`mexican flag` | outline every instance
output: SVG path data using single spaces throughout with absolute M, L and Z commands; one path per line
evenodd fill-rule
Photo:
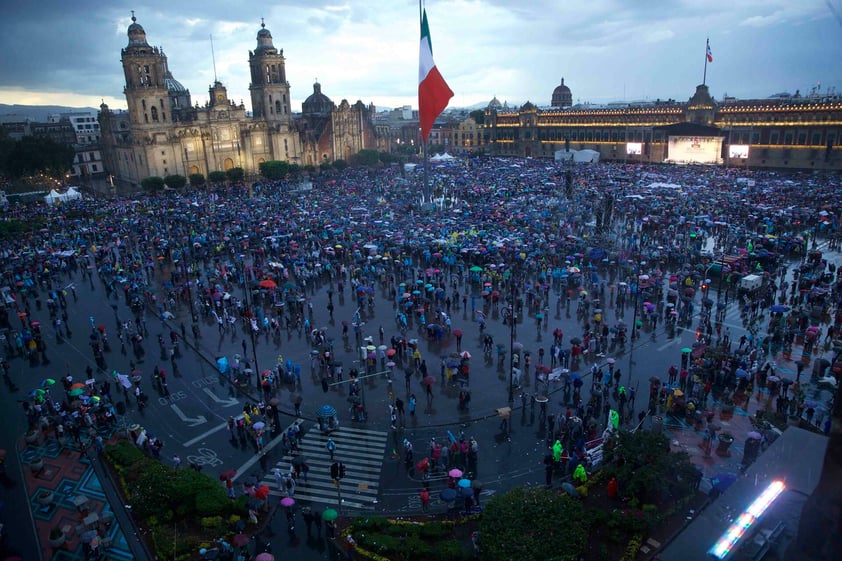
M 419 84 L 418 88 L 419 110 L 419 116 L 422 138 L 422 142 L 426 142 L 435 120 L 447 106 L 450 99 L 454 95 L 437 68 L 433 59 L 429 28 L 425 9 L 422 16 L 419 67 Z

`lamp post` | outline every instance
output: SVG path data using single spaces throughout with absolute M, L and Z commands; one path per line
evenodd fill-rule
M 516 284 L 515 271 L 513 267 L 510 279 L 511 288 L 510 305 L 510 314 L 509 318 L 510 324 L 510 343 L 509 356 L 510 360 L 508 401 L 510 405 L 514 402 L 513 384 L 514 364 L 514 345 L 516 325 Z
M 635 334 L 637 331 L 637 318 L 640 299 L 640 279 L 641 267 L 646 264 L 644 261 L 640 261 L 637 266 L 634 280 L 635 292 L 633 300 L 634 303 L 633 318 L 631 329 L 628 368 L 627 385 L 631 387 L 632 368 L 634 364 L 633 359 L 633 353 L 635 341 Z
M 260 371 L 256 351 L 256 344 L 254 330 L 251 325 L 251 317 L 248 328 L 252 345 L 252 352 L 254 363 L 254 370 L 256 374 L 259 387 Z M 243 258 L 240 258 L 241 271 L 243 278 L 243 283 L 246 309 L 253 315 L 254 313 L 249 302 L 249 295 L 250 289 L 248 285 L 245 267 Z

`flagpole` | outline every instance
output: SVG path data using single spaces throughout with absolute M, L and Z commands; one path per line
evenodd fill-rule
M 421 209 L 423 210 L 425 204 L 429 202 L 428 199 L 429 188 L 428 179 L 428 139 L 423 137 L 423 130 L 421 140 L 422 146 L 423 170 L 422 199 Z M 419 29 L 421 28 L 423 20 L 423 0 L 419 0 Z M 419 108 L 419 116 L 420 114 L 420 106 Z
M 706 85 L 706 69 L 708 61 L 709 39 L 708 37 L 706 40 L 706 48 L 704 58 L 704 67 L 703 80 L 702 85 Z

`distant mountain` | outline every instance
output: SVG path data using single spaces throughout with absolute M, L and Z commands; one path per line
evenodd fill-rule
M 16 115 L 26 117 L 37 122 L 46 122 L 49 115 L 73 112 L 80 112 L 91 111 L 98 112 L 98 108 L 88 107 L 73 107 L 50 105 L 24 105 L 16 104 L 12 105 L 4 104 L 0 104 L 0 115 Z

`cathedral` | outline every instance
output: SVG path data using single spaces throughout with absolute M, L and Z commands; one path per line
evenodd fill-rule
M 217 80 L 209 87 L 209 101 L 203 106 L 192 102 L 190 92 L 172 76 L 164 50 L 149 45 L 145 31 L 133 15 L 128 31 L 128 45 L 121 51 L 128 111 L 112 111 L 103 103 L 99 114 L 104 164 L 117 185 L 136 189 L 145 177 L 156 176 L 202 174 L 207 178 L 210 172 L 242 168 L 247 177 L 257 176 L 261 162 L 279 160 L 302 166 L 316 166 L 341 159 L 346 160 L 363 149 L 388 150 L 386 142 L 377 135 L 374 125 L 375 107 L 358 101 L 352 105 L 345 99 L 337 106 L 322 92 L 320 83 L 314 84 L 312 94 L 302 103 L 302 113 L 293 113 L 283 51 L 274 46 L 270 31 L 261 22 L 255 50 L 249 52 L 251 115 L 247 114 L 245 106 L 228 98 L 226 87 Z

